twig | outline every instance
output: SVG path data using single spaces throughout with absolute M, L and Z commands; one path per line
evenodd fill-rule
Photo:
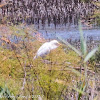
M 24 76 L 23 85 L 21 89 L 23 90 L 26 83 L 26 70 L 25 69 L 26 63 L 23 68 L 24 70 Z

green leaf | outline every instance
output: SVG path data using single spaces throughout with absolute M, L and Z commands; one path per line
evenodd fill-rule
M 74 47 L 66 41 L 60 37 L 58 35 L 57 37 L 58 39 L 62 41 L 62 42 L 68 46 L 73 50 L 80 56 L 82 56 L 81 52 L 79 51 Z
M 84 76 L 78 71 L 72 68 L 64 68 L 67 70 L 71 71 L 77 75 L 78 76 L 80 76 L 84 78 Z
M 98 49 L 98 46 L 96 49 L 95 47 L 92 51 L 88 53 L 84 60 L 84 63 L 88 61 L 95 53 Z
M 82 28 L 80 20 L 79 22 L 79 29 L 80 35 L 81 47 L 82 54 L 85 56 L 87 52 L 87 48 L 86 41 L 84 38 Z
M 78 100 L 80 100 L 81 96 L 82 96 L 82 92 L 83 92 L 84 93 L 86 86 L 86 84 L 84 87 L 82 83 L 80 90 L 83 91 L 81 92 L 79 92 Z
M 0 97 L 2 97 L 4 92 L 5 92 L 5 89 L 3 89 L 0 93 Z
M 77 88 L 72 88 L 75 90 L 79 93 L 84 94 L 85 94 L 85 92 Z

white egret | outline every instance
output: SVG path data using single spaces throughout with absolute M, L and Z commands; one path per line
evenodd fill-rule
M 44 57 L 48 54 L 49 54 L 51 50 L 56 49 L 58 46 L 59 48 L 60 43 L 56 40 L 52 40 L 52 41 L 44 43 L 38 50 L 35 57 L 33 58 L 35 59 L 39 57 L 39 56 L 43 58 Z

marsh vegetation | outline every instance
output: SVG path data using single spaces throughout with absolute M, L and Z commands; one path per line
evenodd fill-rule
M 7 0 L 5 4 L 0 6 L 1 11 L 0 19 L 1 17 L 0 30 L 0 99 L 3 100 L 99 100 L 100 90 L 100 49 L 99 45 L 100 41 L 98 40 L 94 42 L 93 39 L 90 41 L 85 39 L 81 24 L 82 20 L 78 24 L 78 18 L 88 20 L 89 16 L 92 19 L 98 18 L 99 21 L 99 15 L 97 10 L 95 5 L 99 6 L 99 2 L 93 2 L 85 0 L 74 0 L 70 1 L 66 0 L 57 0 L 53 1 L 45 0 L 20 0 L 22 1 L 16 0 Z M 56 36 L 59 41 L 62 45 L 56 49 L 52 51 L 44 58 L 39 57 L 33 61 L 33 59 L 37 51 L 41 45 L 47 41 L 43 36 L 44 35 L 40 33 L 35 29 L 34 25 L 28 25 L 31 24 L 36 24 L 40 22 L 45 26 L 45 20 L 48 24 L 53 23 L 55 27 L 58 24 L 77 23 L 79 28 L 80 37 L 78 41 L 67 41 L 57 35 Z M 94 19 L 92 21 L 88 23 L 94 23 Z M 95 9 L 95 15 L 93 14 Z M 100 24 L 95 24 L 98 25 Z

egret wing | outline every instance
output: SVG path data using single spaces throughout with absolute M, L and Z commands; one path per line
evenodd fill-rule
M 43 56 L 49 53 L 50 51 L 49 43 L 45 43 L 47 44 L 42 45 L 39 49 L 37 53 L 37 56 Z
M 49 43 L 48 42 L 44 43 L 38 50 L 37 53 L 43 50 L 47 47 Z

